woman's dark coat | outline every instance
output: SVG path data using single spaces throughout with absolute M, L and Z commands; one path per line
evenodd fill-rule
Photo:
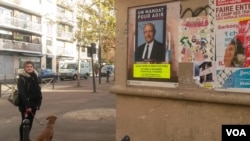
M 40 108 L 42 100 L 42 96 L 41 89 L 38 82 L 37 74 L 35 71 L 31 73 L 24 72 L 20 74 L 19 73 L 19 77 L 17 85 L 19 93 L 19 97 L 20 101 L 19 108 L 20 112 L 24 112 L 27 108 L 38 109 Z

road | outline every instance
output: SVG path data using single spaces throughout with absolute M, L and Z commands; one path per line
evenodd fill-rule
M 115 95 L 109 93 L 109 88 L 114 84 L 113 77 L 108 84 L 103 77 L 100 85 L 98 82 L 98 78 L 96 78 L 96 93 L 93 92 L 93 83 L 92 78 L 90 78 L 86 80 L 81 80 L 80 87 L 76 87 L 77 85 L 77 81 L 70 80 L 62 81 L 57 81 L 54 86 L 54 89 L 52 89 L 52 85 L 42 85 L 43 98 L 43 102 L 40 110 L 37 112 L 36 117 L 42 123 L 46 124 L 46 117 L 49 115 L 56 115 L 58 118 L 55 125 L 55 133 L 53 141 L 115 141 L 115 119 L 116 115 L 115 106 Z M 3 95 L 0 99 L 0 139 L 8 141 L 18 141 L 19 139 L 18 130 L 20 122 L 21 122 L 20 115 L 17 108 L 10 104 L 7 100 L 7 95 Z M 35 136 L 45 127 L 40 125 L 34 120 L 33 127 L 30 136 L 31 140 L 34 140 Z

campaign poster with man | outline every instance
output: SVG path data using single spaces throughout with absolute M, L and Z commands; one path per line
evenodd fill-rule
M 135 60 L 136 62 L 140 61 L 145 62 L 143 61 L 154 62 L 165 62 L 165 54 L 166 50 L 165 39 L 165 33 L 167 32 L 164 32 L 166 27 L 166 11 L 167 7 L 166 5 L 164 6 L 159 6 L 140 9 L 137 9 L 136 12 L 137 17 L 136 18 L 136 32 L 137 34 L 136 39 Z
M 175 87 L 177 86 L 178 78 L 178 66 L 177 55 L 174 53 L 177 53 L 177 48 L 176 48 L 178 37 L 178 26 L 174 26 L 179 24 L 179 12 L 175 12 L 179 10 L 179 2 L 170 2 L 166 3 L 144 6 L 134 7 L 129 8 L 128 11 L 129 18 L 128 23 L 128 85 L 146 85 L 150 86 Z M 171 82 L 170 86 L 166 83 L 163 82 Z

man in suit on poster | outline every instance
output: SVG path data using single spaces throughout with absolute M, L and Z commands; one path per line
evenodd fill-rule
M 164 45 L 165 44 L 160 43 L 159 41 L 155 40 L 155 36 L 156 32 L 155 25 L 151 23 L 146 23 L 148 24 L 145 24 L 143 29 L 144 37 L 146 42 L 141 45 L 140 46 L 136 48 L 135 53 L 135 61 L 138 62 L 144 62 L 142 61 L 149 62 L 165 62 L 165 59 L 166 49 Z

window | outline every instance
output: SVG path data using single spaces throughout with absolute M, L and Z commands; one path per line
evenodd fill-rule
M 68 25 L 62 24 L 60 24 L 62 23 L 58 24 L 58 31 L 63 31 L 72 32 L 73 31 L 73 27 Z
M 40 17 L 33 15 L 32 16 L 32 22 L 40 24 L 41 22 L 41 17 Z
M 41 37 L 40 36 L 25 34 L 17 32 L 13 32 L 13 39 L 17 41 L 21 41 L 31 43 L 37 44 L 41 44 Z
M 14 26 L 20 27 L 22 28 L 29 29 L 29 24 L 31 21 L 31 15 L 25 13 L 17 10 L 14 10 L 14 20 L 13 22 Z
M 58 24 L 58 31 L 63 31 L 64 30 L 64 26 L 62 24 Z
M 20 11 L 14 10 L 14 17 L 20 19 L 30 22 L 28 21 L 31 21 L 31 15 L 25 13 Z
M 19 60 L 19 68 L 23 68 L 23 63 L 27 61 L 32 61 L 34 64 L 35 69 L 40 69 L 41 67 L 41 59 L 37 57 L 20 57 Z
M 46 68 L 48 68 L 52 69 L 52 58 L 46 58 Z
M 28 35 L 23 35 L 23 40 L 21 41 L 30 42 L 31 42 L 31 37 Z
M 13 37 L 14 40 L 27 42 L 31 42 L 31 35 L 23 34 L 16 32 L 14 32 Z
M 52 46 L 52 38 L 47 38 L 46 41 L 46 45 Z
M 13 11 L 12 10 L 1 7 L 0 8 L 0 16 L 5 18 L 3 19 L 2 23 L 3 22 L 6 24 L 11 24 L 12 21 L 11 20 L 12 14 L 13 16 Z
M 4 30 L 0 29 L 0 38 L 7 39 L 13 40 L 12 39 L 12 32 L 7 30 Z
M 13 14 L 12 10 L 4 8 L 5 7 L 0 7 L 0 14 L 6 16 L 12 16 L 12 12 Z
M 49 24 L 49 21 L 46 22 L 47 28 L 47 35 L 49 36 L 53 36 L 53 26 L 50 22 Z
M 32 43 L 38 44 L 42 43 L 40 42 L 41 38 L 42 37 L 37 36 L 34 36 L 33 34 L 32 39 Z
M 23 39 L 22 40 L 23 36 L 21 34 L 14 32 L 14 33 L 13 38 L 15 39 L 13 40 L 22 41 Z

